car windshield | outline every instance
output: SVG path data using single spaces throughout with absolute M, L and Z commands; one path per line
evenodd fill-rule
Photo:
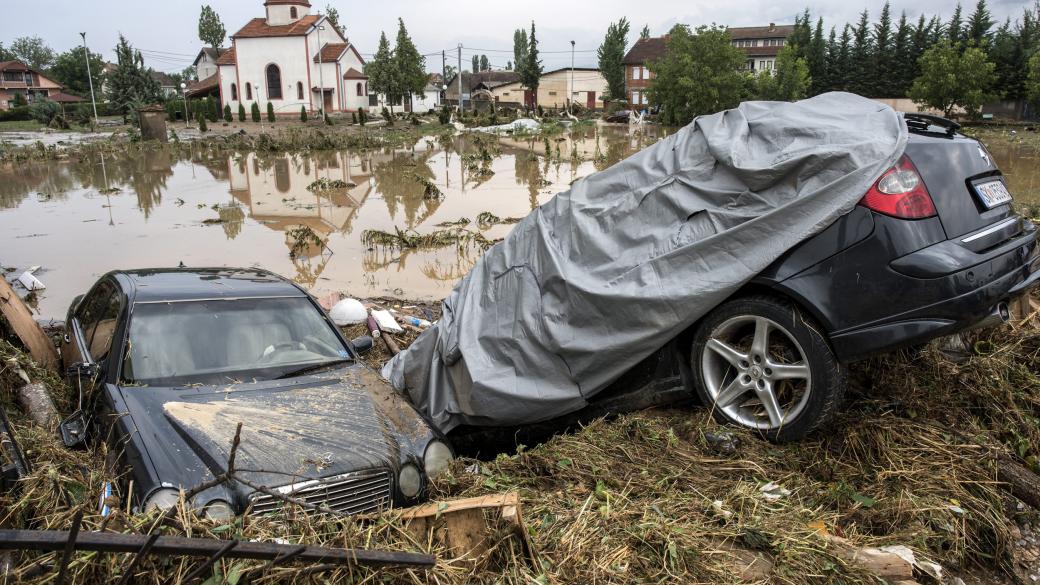
M 318 310 L 305 298 L 248 298 L 244 299 L 184 301 L 135 304 L 129 327 L 129 338 L 123 363 L 122 379 L 127 383 L 143 385 L 178 385 L 194 383 L 219 383 L 231 380 L 273 379 L 316 366 L 341 362 L 350 357 L 347 349 Z

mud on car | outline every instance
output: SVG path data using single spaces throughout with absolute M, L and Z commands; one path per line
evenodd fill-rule
M 104 440 L 108 445 L 110 472 L 119 479 L 113 488 L 135 510 L 169 507 L 177 503 L 180 493 L 225 472 L 237 423 L 243 424 L 235 471 L 250 483 L 349 514 L 411 504 L 422 498 L 429 478 L 444 470 L 454 456 L 450 446 L 404 399 L 358 359 L 358 348 L 346 340 L 314 300 L 295 284 L 264 270 L 218 268 L 117 271 L 105 275 L 70 307 L 61 355 L 73 386 L 81 391 L 82 410 L 61 425 L 66 444 Z M 224 518 L 245 512 L 260 513 L 276 509 L 282 501 L 237 482 L 216 486 L 196 495 L 190 504 L 209 518 Z

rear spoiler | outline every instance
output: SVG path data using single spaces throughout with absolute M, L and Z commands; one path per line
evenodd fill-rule
M 920 113 L 904 113 L 903 116 L 909 131 L 917 133 L 940 134 L 929 129 L 932 125 L 943 129 L 946 136 L 952 137 L 961 127 L 957 122 L 938 116 Z

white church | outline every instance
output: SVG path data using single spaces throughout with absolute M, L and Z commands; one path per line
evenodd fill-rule
M 266 115 L 268 102 L 272 104 L 277 115 L 300 115 L 301 106 L 312 114 L 322 109 L 328 113 L 355 111 L 359 108 L 369 109 L 368 79 L 363 73 L 364 61 L 356 48 L 336 30 L 324 15 L 312 14 L 309 0 L 265 0 L 266 17 L 253 19 L 231 37 L 232 47 L 221 54 L 216 61 L 221 104 L 229 104 L 234 112 L 241 103 L 248 112 L 255 101 Z

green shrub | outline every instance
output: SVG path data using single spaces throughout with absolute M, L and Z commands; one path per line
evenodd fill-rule
M 445 103 L 442 107 L 438 113 L 438 119 L 441 124 L 446 124 L 450 123 L 451 117 L 451 111 Z
M 260 109 L 256 101 L 252 103 L 251 110 L 251 118 L 254 123 L 259 123 L 261 120 L 261 114 Z
M 384 106 L 382 109 L 381 115 L 388 124 L 388 126 L 393 126 L 394 121 L 392 115 L 388 109 Z
M 351 113 L 351 118 L 352 124 L 356 124 L 358 123 L 358 119 L 356 111 Z
M 300 117 L 301 122 L 307 123 L 308 119 L 308 114 L 307 110 L 305 106 L 301 106 Z
M 368 117 L 367 110 L 363 108 L 358 108 L 358 114 L 359 124 L 363 126 L 367 123 Z
M 48 126 L 54 118 L 60 114 L 60 106 L 55 102 L 48 100 L 36 100 L 29 108 L 30 114 L 33 119 Z
M 274 123 L 276 118 L 275 117 L 275 112 L 273 104 L 270 100 L 267 104 L 267 118 L 269 122 Z
M 201 110 L 197 116 L 199 127 L 199 131 L 204 133 L 208 131 L 207 122 L 207 117 Z
M 233 117 L 232 112 L 230 105 L 225 105 L 223 115 L 225 122 L 230 123 L 233 121 Z
M 220 114 L 216 100 L 211 96 L 207 96 L 206 101 L 207 116 L 210 122 L 216 122 L 220 118 Z
M 15 94 L 12 103 L 12 107 L 16 108 L 28 106 L 28 103 L 24 94 L 20 94 Z
M 176 119 L 176 107 L 174 102 L 168 101 L 165 105 L 166 110 L 169 123 L 170 122 L 174 122 Z
M 245 122 L 246 118 L 246 111 L 243 104 L 241 102 L 239 105 L 238 114 L 238 118 L 240 122 Z

